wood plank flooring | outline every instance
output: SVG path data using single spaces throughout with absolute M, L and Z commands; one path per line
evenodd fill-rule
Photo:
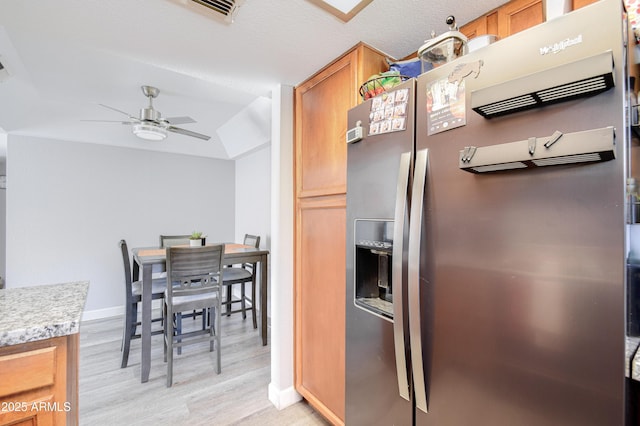
M 140 383 L 140 339 L 132 340 L 128 368 L 120 369 L 122 318 L 115 318 L 82 322 L 80 329 L 79 414 L 81 425 L 235 425 L 293 425 L 297 426 L 318 425 L 325 426 L 329 424 L 304 401 L 278 411 L 268 399 L 268 385 L 270 381 L 270 346 L 262 346 L 257 331 L 253 329 L 250 317 L 243 321 L 240 314 L 222 318 L 222 371 L 220 375 L 215 374 L 215 352 L 209 352 L 207 343 L 185 346 L 182 355 L 174 355 L 174 369 L 173 386 L 166 389 L 166 365 L 163 361 L 162 335 L 152 336 L 152 361 L 149 382 Z M 197 324 L 200 320 L 184 319 L 184 327 Z

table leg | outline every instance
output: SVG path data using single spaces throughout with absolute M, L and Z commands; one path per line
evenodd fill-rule
M 138 262 L 134 260 L 132 267 L 132 281 L 134 282 L 139 280 L 139 274 L 140 270 Z
M 142 295 L 141 342 L 141 382 L 144 383 L 148 381 L 150 372 L 151 342 L 151 327 L 152 317 L 151 313 L 152 309 L 152 265 L 148 264 L 143 266 L 142 271 Z
M 260 289 L 261 307 L 260 311 L 261 321 L 261 334 L 263 347 L 267 345 L 267 300 L 268 296 L 267 277 L 267 256 L 263 255 L 260 262 L 261 268 L 261 284 Z

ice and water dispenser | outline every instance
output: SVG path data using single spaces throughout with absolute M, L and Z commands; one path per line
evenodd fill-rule
M 367 311 L 389 319 L 393 319 L 392 251 L 393 247 L 393 221 L 387 220 L 355 219 L 355 265 L 354 269 L 355 279 L 355 290 L 354 299 L 355 305 Z

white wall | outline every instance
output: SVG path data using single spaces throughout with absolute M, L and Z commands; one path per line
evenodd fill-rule
M 272 155 L 271 178 L 272 184 L 271 223 L 272 230 L 271 253 L 271 321 L 272 325 L 271 340 L 271 381 L 269 385 L 269 400 L 279 409 L 283 409 L 301 399 L 294 387 L 294 289 L 293 285 L 294 243 L 293 157 L 293 86 L 280 86 L 272 92 Z
M 270 185 L 271 163 L 271 149 L 269 143 L 266 146 L 252 153 L 235 160 L 236 166 L 236 174 L 235 178 L 236 188 L 235 219 L 236 217 L 235 242 L 242 242 L 245 234 L 257 235 L 261 237 L 260 247 L 269 250 L 271 238 L 270 208 L 271 192 Z M 240 298 L 240 285 L 235 285 L 233 294 Z M 245 290 L 247 295 L 251 294 L 250 284 L 245 284 Z M 268 306 L 270 306 L 270 297 L 271 291 L 268 291 Z M 259 288 L 256 295 L 256 302 L 260 297 Z M 257 280 L 261 279 L 258 271 Z M 271 308 L 266 311 L 271 315 Z
M 271 179 L 271 147 L 268 143 L 266 146 L 235 161 L 236 202 L 235 207 L 236 220 L 235 241 L 242 242 L 245 234 L 259 235 L 261 239 L 260 247 L 270 249 L 271 226 L 270 205 L 271 195 L 270 191 Z
M 111 315 L 122 312 L 124 302 L 122 260 L 118 244 L 120 239 L 126 239 L 129 247 L 158 245 L 158 234 L 184 234 L 199 229 L 208 235 L 208 240 L 230 241 L 234 239 L 235 219 L 235 163 L 230 161 L 82 143 L 9 135 L 7 151 L 7 174 L 8 178 L 6 223 L 7 231 L 7 288 L 77 280 L 90 280 L 90 288 L 85 310 L 85 318 Z

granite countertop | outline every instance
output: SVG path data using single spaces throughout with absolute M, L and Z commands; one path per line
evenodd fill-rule
M 85 303 L 89 285 L 88 281 L 77 282 L 4 289 L 0 291 L 0 347 L 36 341 L 78 333 L 81 317 Z

